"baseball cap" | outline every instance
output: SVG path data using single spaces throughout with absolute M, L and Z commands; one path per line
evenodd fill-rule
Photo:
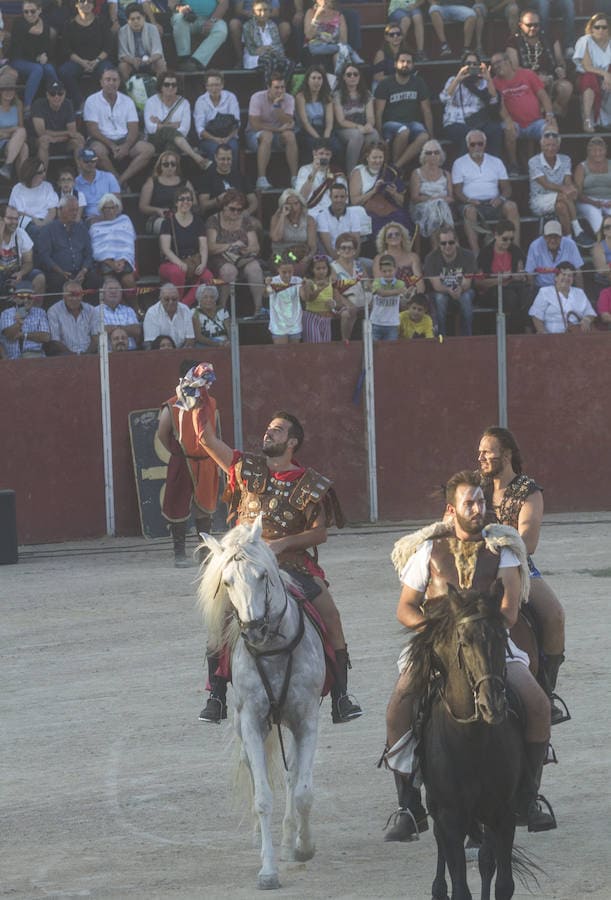
M 55 81 L 47 86 L 46 91 L 49 92 L 54 91 L 58 91 L 65 92 L 65 88 L 63 84 L 59 81 Z
M 33 294 L 33 287 L 30 281 L 21 281 L 16 283 L 12 289 L 12 294 L 24 294 L 26 293 Z
M 545 224 L 543 232 L 544 236 L 551 235 L 555 235 L 562 236 L 562 228 L 559 222 L 555 220 L 551 220 Z
M 92 149 L 84 148 L 78 151 L 78 158 L 88 162 L 94 161 L 98 159 L 97 154 Z

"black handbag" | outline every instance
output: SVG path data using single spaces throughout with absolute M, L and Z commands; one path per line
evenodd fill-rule
M 235 117 L 229 114 L 218 113 L 215 117 L 206 124 L 205 130 L 214 137 L 224 138 L 229 136 L 239 124 Z

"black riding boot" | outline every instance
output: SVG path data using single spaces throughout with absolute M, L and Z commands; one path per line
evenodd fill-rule
M 225 678 L 215 674 L 219 664 L 219 655 L 207 653 L 208 675 L 211 691 L 206 706 L 199 715 L 199 720 L 220 725 L 221 720 L 227 718 L 226 692 L 227 688 L 227 682 Z
M 543 661 L 543 686 L 548 694 L 551 704 L 551 724 L 554 725 L 570 720 L 571 717 L 563 700 L 555 695 L 555 691 L 559 669 L 565 659 L 564 653 L 561 654 L 545 655 Z M 554 702 L 557 698 L 564 708 Z
M 347 687 L 348 670 L 351 666 L 347 646 L 343 649 L 335 651 L 336 662 L 335 669 L 335 680 L 331 688 L 332 708 L 332 719 L 335 724 L 345 723 L 362 715 L 362 708 L 348 696 Z
M 210 534 L 212 530 L 212 516 L 208 515 L 205 515 L 195 518 L 195 524 L 197 535 L 201 533 Z M 195 557 L 199 564 L 203 563 L 209 554 L 208 547 L 202 546 L 195 551 Z
M 190 567 L 193 563 L 187 557 L 185 547 L 186 541 L 187 521 L 175 522 L 170 524 L 170 531 L 173 539 L 174 559 L 174 563 L 175 567 L 182 568 Z
M 387 831 L 384 837 L 384 841 L 406 842 L 417 838 L 420 833 L 429 829 L 426 811 L 422 804 L 420 789 L 413 787 L 413 776 L 393 772 L 397 789 L 398 801 L 398 810 L 389 819 L 387 825 L 394 818 L 393 826 Z
M 528 825 L 528 832 L 537 832 L 557 829 L 557 825 L 553 811 L 547 800 L 538 793 L 541 781 L 543 765 L 547 755 L 548 743 L 525 743 L 525 763 L 521 781 L 518 791 L 518 798 L 517 825 Z M 548 812 L 542 807 L 541 803 L 546 805 Z

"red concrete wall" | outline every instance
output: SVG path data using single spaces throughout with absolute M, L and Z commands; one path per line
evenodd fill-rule
M 496 342 L 493 336 L 437 342 L 380 345 L 375 346 L 376 412 L 380 518 L 390 520 L 435 516 L 441 503 L 431 495 L 436 487 L 456 469 L 474 465 L 479 431 L 497 420 Z M 0 363 L 1 436 L 0 441 L 0 487 L 17 491 L 19 541 L 25 543 L 94 537 L 105 532 L 99 368 L 97 358 L 66 358 Z M 521 443 L 527 471 L 545 485 L 547 510 L 611 509 L 611 481 L 605 477 L 611 447 L 610 334 L 585 336 L 522 336 L 509 338 L 509 423 Z M 274 409 L 286 407 L 302 419 L 307 434 L 300 459 L 334 478 L 349 521 L 367 521 L 368 505 L 363 396 L 354 396 L 362 369 L 361 344 L 331 345 L 251 346 L 241 350 L 243 421 L 246 449 L 256 449 L 265 425 Z M 129 411 L 157 406 L 173 393 L 180 361 L 188 356 L 213 361 L 219 378 L 214 390 L 223 416 L 224 439 L 233 444 L 229 352 L 222 350 L 118 354 L 110 358 L 116 521 L 118 534 L 140 533 L 127 420 Z

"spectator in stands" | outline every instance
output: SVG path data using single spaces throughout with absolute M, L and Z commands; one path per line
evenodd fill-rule
M 578 193 L 577 212 L 587 220 L 595 234 L 599 232 L 604 215 L 611 210 L 611 162 L 607 156 L 607 146 L 604 138 L 598 135 L 591 138 L 587 143 L 586 159 L 578 164 L 574 172 L 574 182 Z
M 243 53 L 242 40 L 243 26 L 251 19 L 254 7 L 253 0 L 235 0 L 231 4 L 231 10 L 229 24 L 229 33 L 237 69 L 243 65 Z M 277 25 L 282 45 L 286 45 L 291 33 L 291 27 L 287 21 L 280 22 L 280 0 L 268 0 L 271 20 Z
M 553 285 L 544 286 L 540 288 L 529 311 L 536 333 L 565 333 L 576 329 L 587 334 L 591 330 L 596 314 L 583 290 L 573 285 L 576 273 L 575 268 L 570 262 L 564 261 L 558 265 Z
M 265 278 L 265 291 L 268 298 L 270 319 L 269 324 L 269 330 L 274 344 L 297 343 L 301 341 L 302 329 L 302 303 L 305 299 L 304 283 L 302 279 L 294 275 L 293 263 L 287 255 L 282 254 L 274 265 L 277 275 Z
M 192 313 L 184 303 L 180 303 L 178 290 L 172 283 L 166 283 L 161 286 L 159 293 L 160 300 L 148 309 L 145 315 L 143 324 L 144 334 L 144 349 L 162 349 L 151 347 L 156 338 L 162 335 L 171 337 L 176 347 L 181 348 L 195 346 L 195 337 L 193 328 Z
M 386 163 L 387 146 L 384 142 L 378 141 L 365 147 L 363 151 L 363 162 L 351 171 L 349 184 L 351 204 L 355 207 L 363 207 L 371 221 L 371 231 L 375 236 L 385 224 L 393 221 L 398 222 L 413 232 L 413 225 L 405 205 L 406 186 L 395 168 Z
M 397 340 L 399 335 L 400 317 L 400 307 L 406 305 L 408 297 L 408 289 L 406 283 L 396 277 L 396 266 L 394 258 L 388 254 L 383 254 L 379 260 L 380 276 L 373 279 L 371 290 L 370 317 L 373 340 L 380 341 Z M 409 293 L 415 292 L 413 287 Z
M 240 123 L 240 110 L 238 100 L 234 93 L 224 89 L 224 76 L 219 70 L 209 70 L 206 75 L 206 91 L 196 99 L 194 110 L 194 120 L 195 130 L 200 142 L 200 149 L 207 157 L 213 159 L 220 145 L 227 145 L 231 148 L 233 156 L 233 169 L 237 171 L 239 160 L 239 143 L 238 138 Z
M 110 330 L 109 337 L 109 351 L 116 352 L 129 351 L 129 338 L 125 329 L 120 326 L 115 326 Z
M 40 229 L 35 245 L 35 260 L 44 273 L 47 281 L 47 290 L 52 293 L 59 293 L 66 280 L 74 281 L 93 289 L 97 287 L 98 281 L 94 268 L 90 237 L 87 227 L 77 220 L 79 208 L 77 197 L 66 196 L 59 202 L 57 219 Z
M 21 216 L 20 225 L 25 228 L 33 240 L 42 228 L 54 219 L 56 215 L 57 197 L 51 183 L 45 180 L 47 169 L 46 165 L 37 158 L 30 158 L 24 162 L 21 168 L 19 180 L 12 189 L 9 199 L 9 205 L 17 209 Z
M 221 290 L 221 297 L 225 308 L 229 292 L 229 284 L 247 282 L 253 301 L 255 318 L 267 318 L 266 311 L 262 309 L 263 287 L 263 273 L 259 262 L 260 246 L 254 220 L 248 215 L 246 197 L 238 191 L 230 189 L 225 192 L 218 212 L 207 219 L 207 232 L 210 268 L 216 277 L 221 278 L 224 284 Z
M 50 148 L 53 147 L 54 154 L 64 154 L 69 151 L 76 157 L 79 150 L 83 148 L 85 143 L 83 136 L 77 130 L 74 110 L 70 100 L 66 99 L 66 93 L 64 85 L 56 81 L 47 85 L 46 98 L 38 98 L 33 103 L 31 113 L 38 157 L 44 165 L 48 166 Z
M 597 303 L 596 309 L 603 328 L 610 330 L 611 328 L 611 288 L 605 288 L 600 294 Z
M 59 79 L 66 85 L 69 96 L 78 114 L 81 113 L 83 100 L 80 84 L 83 75 L 89 75 L 98 80 L 104 71 L 113 66 L 112 57 L 113 42 L 107 24 L 103 18 L 94 14 L 94 0 L 76 0 L 76 17 L 66 25 L 63 35 L 63 48 L 68 58 L 59 71 Z
M 531 300 L 531 294 L 524 268 L 525 257 L 520 247 L 515 243 L 515 233 L 513 225 L 509 220 L 501 219 L 493 225 L 494 240 L 481 250 L 478 259 L 478 271 L 485 274 L 474 283 L 481 302 L 484 306 L 496 308 L 498 304 L 498 275 L 502 273 L 503 308 L 506 316 L 508 334 L 519 334 L 524 332 L 528 323 L 528 310 Z
M 155 152 L 152 144 L 139 138 L 139 122 L 138 115 L 134 102 L 124 94 L 119 93 L 120 77 L 116 69 L 110 68 L 104 71 L 100 79 L 101 90 L 89 96 L 85 103 L 83 117 L 91 142 L 90 147 L 97 154 L 101 167 L 115 175 L 124 191 L 130 191 L 128 183 L 130 177 L 147 166 Z M 127 167 L 118 175 L 115 164 L 127 162 Z
M 520 243 L 520 218 L 516 203 L 510 199 L 511 189 L 504 163 L 499 158 L 486 153 L 486 136 L 482 131 L 472 130 L 467 133 L 466 140 L 468 152 L 455 161 L 452 168 L 452 180 L 456 199 L 462 206 L 465 233 L 470 248 L 475 257 L 479 252 L 478 235 L 477 231 L 478 221 L 485 226 L 487 222 L 503 217 L 511 221 L 515 231 L 516 243 Z
M 433 320 L 427 312 L 427 306 L 426 299 L 421 295 L 416 294 L 409 300 L 407 309 L 400 313 L 399 339 L 432 339 L 435 337 Z
M 333 317 L 339 315 L 339 309 L 336 304 L 335 290 L 334 285 L 335 277 L 330 264 L 326 256 L 314 256 L 308 267 L 304 284 L 304 308 L 302 320 L 302 338 L 305 343 L 313 343 L 330 342 L 332 338 L 331 326 Z
M 215 285 L 200 285 L 196 292 L 196 307 L 193 311 L 193 322 L 196 344 L 202 346 L 226 346 L 229 342 L 229 336 L 227 330 L 227 324 L 229 315 L 225 309 L 218 306 L 219 291 Z
M 153 174 L 146 180 L 141 190 L 139 201 L 139 211 L 146 216 L 145 229 L 147 234 L 160 234 L 162 225 L 174 208 L 176 192 L 179 187 L 185 187 L 194 190 L 191 182 L 185 179 L 182 173 L 179 155 L 176 151 L 169 150 L 160 154 L 153 170 Z
M 466 149 L 466 136 L 468 131 L 477 128 L 486 135 L 488 151 L 494 156 L 501 157 L 503 150 L 503 130 L 500 120 L 500 100 L 489 69 L 474 51 L 468 49 L 463 55 L 460 67 L 456 75 L 449 78 L 440 94 L 440 100 L 444 104 L 443 117 L 443 137 L 451 142 L 463 153 Z
M 424 0 L 390 0 L 388 11 L 388 24 L 385 31 L 391 33 L 391 29 L 399 30 L 401 40 L 406 39 L 412 23 L 414 27 L 414 37 L 417 49 L 414 54 L 414 61 L 419 62 L 427 61 L 428 57 L 424 51 L 424 21 L 423 14 Z M 392 74 L 392 69 L 386 74 Z M 374 58 L 374 67 L 376 62 Z
M 0 75 L 7 66 L 8 61 L 5 55 L 6 50 L 4 44 L 5 44 L 6 34 L 4 27 L 4 23 L 1 11 L 0 13 Z
M 611 109 L 609 109 L 609 98 L 611 94 L 611 43 L 608 16 L 597 12 L 587 22 L 584 35 L 577 41 L 573 58 L 579 76 L 577 85 L 582 101 L 583 130 L 588 133 L 592 133 L 596 125 L 607 126 L 611 123 Z
M 294 265 L 295 274 L 302 277 L 316 253 L 317 242 L 316 227 L 316 222 L 313 216 L 309 215 L 306 202 L 298 191 L 288 188 L 280 196 L 278 202 L 278 208 L 273 214 L 270 225 L 270 236 L 272 243 L 272 254 L 274 258 L 282 254 L 291 254 Z
M 601 227 L 597 233 L 598 239 L 592 250 L 592 258 L 593 264 L 596 270 L 596 281 L 605 285 L 611 283 L 611 213 L 605 212 L 602 218 Z
M 192 0 L 186 5 L 179 0 L 169 0 L 168 5 L 173 14 L 171 19 L 175 46 L 181 71 L 190 72 L 200 72 L 206 69 L 213 56 L 228 38 L 228 28 L 224 18 L 227 13 L 229 4 L 228 0 Z M 203 40 L 191 54 L 191 35 L 203 36 Z
M 155 153 L 159 154 L 165 150 L 175 150 L 191 158 L 198 167 L 205 169 L 210 163 L 197 150 L 193 149 L 188 139 L 191 126 L 191 108 L 188 100 L 177 93 L 178 82 L 176 74 L 171 71 L 165 71 L 157 78 L 157 92 L 148 98 L 144 107 L 144 117 L 145 131 L 149 142 L 153 145 Z
M 3 202 L 0 206 L 0 298 L 5 298 L 13 289 L 16 283 L 26 281 L 32 284 L 33 289 L 36 294 L 42 294 L 45 290 L 45 279 L 43 273 L 38 269 L 33 269 L 33 241 L 23 227 L 19 226 L 20 216 L 17 209 Z
M 361 241 L 372 233 L 371 220 L 360 206 L 350 206 L 347 188 L 342 183 L 336 183 L 331 186 L 330 194 L 331 200 L 330 206 L 316 217 L 317 232 L 320 248 L 332 259 L 337 259 L 336 241 L 340 234 L 351 234 L 356 241 L 357 257 L 362 255 Z
M 398 223 L 392 222 L 382 228 L 376 238 L 377 254 L 373 262 L 373 273 L 376 278 L 381 274 L 380 267 L 380 258 L 385 255 L 391 255 L 395 261 L 396 270 L 396 277 L 402 280 L 408 287 L 415 286 L 416 293 L 424 293 L 425 288 L 420 257 L 412 250 L 412 241 L 406 229 Z
M 51 39 L 49 26 L 41 19 L 42 4 L 41 0 L 24 0 L 22 7 L 22 16 L 13 22 L 11 34 L 11 65 L 26 81 L 24 95 L 24 113 L 27 118 L 31 106 L 43 79 L 49 84 L 58 80 L 56 71 L 50 60 L 51 54 Z
M 567 58 L 569 59 L 574 55 L 575 41 L 575 18 L 576 14 L 573 0 L 536 0 L 535 5 L 540 15 L 543 28 L 546 34 L 551 34 L 551 28 L 550 14 L 552 7 L 556 15 L 560 18 L 562 37 L 562 47 Z
M 396 70 L 395 66 L 398 53 L 403 50 L 408 50 L 403 40 L 403 36 L 400 27 L 392 23 L 385 25 L 383 45 L 376 52 L 374 56 L 372 71 L 373 93 L 375 94 L 378 85 L 384 78 L 393 76 Z M 414 59 L 417 59 L 417 53 L 414 53 Z
M 433 249 L 438 246 L 438 231 L 442 224 L 453 225 L 453 214 L 450 206 L 454 201 L 453 187 L 450 173 L 443 168 L 446 158 L 445 153 L 437 140 L 429 140 L 423 146 L 419 158 L 421 165 L 413 170 L 410 180 L 410 207 L 411 217 L 418 227 L 422 236 L 429 238 Z
M 113 274 L 119 279 L 124 289 L 133 291 L 136 287 L 135 266 L 135 254 L 136 232 L 130 218 L 124 214 L 121 200 L 114 193 L 106 193 L 100 200 L 98 206 L 101 218 L 91 225 L 90 230 L 93 257 L 102 276 Z
M 47 346 L 47 355 L 60 355 L 96 353 L 98 348 L 99 313 L 93 306 L 83 301 L 83 288 L 80 280 L 69 280 L 64 283 L 62 299 L 51 306 L 48 312 L 51 340 Z
M 376 129 L 392 147 L 392 157 L 394 165 L 400 170 L 419 154 L 421 147 L 433 134 L 433 123 L 429 90 L 423 79 L 413 72 L 413 58 L 411 53 L 401 50 L 397 56 L 395 64 L 395 75 L 384 79 L 378 86 L 375 96 Z
M 294 98 L 286 92 L 285 78 L 277 74 L 272 74 L 269 89 L 253 93 L 249 103 L 246 142 L 248 149 L 257 154 L 257 189 L 265 191 L 272 187 L 266 176 L 272 150 L 283 150 L 285 155 L 293 186 L 297 174 L 298 158 L 294 119 L 295 103 Z
M 343 341 L 348 342 L 351 338 L 354 327 L 358 318 L 364 315 L 366 305 L 370 302 L 370 282 L 368 274 L 358 256 L 359 242 L 357 237 L 351 233 L 343 233 L 337 237 L 334 247 L 334 259 L 331 265 L 335 278 L 335 296 L 339 310 L 341 337 Z
M 481 44 L 481 34 L 483 26 L 483 17 L 478 16 L 476 9 L 464 4 L 456 4 L 449 0 L 428 0 L 431 24 L 440 44 L 440 54 L 441 58 L 452 56 L 452 51 L 448 44 L 445 32 L 445 23 L 459 22 L 463 24 L 463 45 L 465 49 L 470 48 L 477 28 L 477 40 L 476 49 L 479 56 L 483 55 Z
M 0 177 L 10 181 L 14 178 L 13 167 L 15 166 L 19 176 L 23 162 L 28 158 L 27 135 L 26 130 L 23 124 L 23 106 L 16 93 L 16 80 L 8 67 L 0 73 L 0 156 L 3 160 L 0 170 Z
M 99 218 L 98 203 L 102 196 L 110 192 L 119 197 L 121 188 L 114 174 L 106 171 L 101 171 L 97 168 L 98 158 L 97 154 L 93 149 L 83 148 L 77 154 L 77 162 L 80 173 L 75 180 L 74 185 L 76 190 L 83 193 L 86 201 L 85 214 L 87 221 L 91 223 Z
M 528 162 L 530 186 L 530 207 L 533 213 L 538 216 L 551 215 L 561 223 L 564 234 L 573 234 L 577 246 L 589 250 L 593 245 L 594 241 L 583 229 L 577 218 L 576 201 L 578 193 L 571 174 L 571 160 L 569 156 L 558 153 L 561 137 L 556 128 L 549 128 L 544 131 L 540 141 L 541 153 L 531 158 Z
M 338 9 L 334 0 L 314 0 L 314 6 L 305 13 L 304 22 L 304 31 L 307 53 L 304 58 L 309 59 L 328 57 L 334 70 L 340 60 L 339 53 L 341 45 L 347 46 L 348 38 L 346 19 Z
M 375 129 L 375 114 L 373 96 L 360 69 L 352 63 L 348 63 L 340 73 L 333 97 L 334 116 L 336 125 L 335 132 L 340 141 L 345 147 L 345 171 L 351 173 L 360 160 L 364 148 L 378 142 L 380 137 Z
M 126 24 L 120 28 L 118 36 L 118 70 L 124 81 L 128 80 L 132 74 L 152 73 L 157 76 L 163 75 L 167 67 L 163 52 L 160 35 L 156 26 L 146 21 L 141 3 L 131 3 L 125 8 Z
M 558 221 L 552 220 L 544 224 L 543 235 L 532 241 L 528 249 L 525 269 L 527 273 L 534 275 L 534 280 L 536 288 L 553 285 L 556 271 L 561 262 L 570 262 L 577 270 L 583 266 L 584 262 L 574 241 L 571 237 L 562 235 L 562 226 Z M 578 271 L 575 276 L 579 287 L 583 287 L 582 274 Z
M 325 138 L 330 142 L 333 154 L 337 154 L 340 149 L 339 141 L 333 133 L 334 121 L 333 103 L 325 69 L 320 65 L 316 64 L 309 67 L 304 74 L 303 80 L 295 95 L 295 117 L 297 129 L 297 139 L 303 156 L 309 157 L 313 147 L 319 138 Z
M 163 281 L 170 282 L 178 288 L 184 304 L 190 307 L 194 304 L 197 284 L 212 281 L 212 274 L 207 267 L 208 259 L 208 244 L 206 236 L 206 227 L 200 215 L 194 211 L 195 197 L 193 190 L 189 187 L 181 186 L 176 190 L 172 213 L 162 223 L 159 239 L 162 263 L 158 272 Z
M 7 359 L 14 359 L 34 357 L 44 356 L 44 346 L 50 339 L 50 328 L 45 311 L 41 308 L 33 305 L 34 295 L 32 284 L 28 281 L 20 281 L 14 284 L 10 299 L 14 305 L 4 310 L 0 315 L 0 345 L 3 349 Z
M 247 211 L 250 216 L 258 212 L 258 203 L 256 195 L 248 179 L 240 173 L 239 169 L 234 163 L 233 151 L 229 145 L 219 144 L 215 152 L 213 163 L 200 178 L 197 183 L 199 204 L 200 210 L 205 217 L 219 209 L 226 191 L 232 188 L 246 195 L 247 201 Z
M 169 350 L 176 349 L 176 344 L 173 338 L 168 335 L 162 335 L 160 334 L 151 342 L 150 347 L 151 350 Z
M 252 7 L 252 14 L 244 24 L 242 32 L 242 40 L 244 47 L 242 62 L 243 68 L 248 69 L 258 68 L 262 71 L 265 83 L 269 83 L 269 77 L 273 71 L 281 73 L 288 79 L 294 65 L 286 57 L 283 44 L 278 25 L 271 17 L 271 5 L 265 0 L 254 0 Z
M 59 170 L 57 184 L 57 195 L 58 205 L 63 196 L 76 196 L 79 206 L 77 221 L 81 221 L 83 213 L 86 207 L 87 202 L 84 193 L 75 187 L 75 176 L 71 167 L 64 167 Z
M 508 170 L 510 177 L 519 175 L 517 156 L 517 138 L 534 139 L 539 140 L 546 127 L 558 128 L 552 108 L 552 102 L 541 79 L 532 71 L 528 69 L 515 68 L 506 52 L 495 52 L 491 59 L 491 69 L 495 73 L 494 84 L 503 101 L 501 113 L 504 122 L 506 151 L 509 163 Z
M 331 143 L 322 137 L 312 147 L 312 163 L 300 167 L 294 186 L 306 202 L 311 215 L 316 219 L 331 203 L 330 189 L 333 184 L 340 183 L 347 187 L 347 181 L 346 176 L 332 165 L 332 150 Z
M 473 302 L 474 292 L 472 288 L 473 276 L 476 271 L 476 261 L 473 253 L 459 246 L 456 231 L 452 226 L 443 225 L 439 232 L 439 247 L 428 254 L 424 261 L 424 275 L 431 287 L 437 316 L 438 333 L 442 336 L 446 336 L 448 309 L 460 311 L 460 330 L 462 335 L 470 336 L 472 332 Z
M 552 108 L 556 115 L 562 117 L 566 115 L 573 92 L 573 86 L 566 76 L 566 65 L 559 40 L 555 40 L 552 47 L 540 25 L 540 14 L 534 9 L 529 8 L 521 12 L 518 30 L 510 39 L 507 45 L 507 53 L 514 67 L 532 70 L 542 80 L 546 89 L 552 100 Z
M 133 308 L 123 302 L 123 291 L 120 281 L 113 275 L 108 275 L 104 278 L 100 294 L 100 299 L 105 329 L 110 335 L 113 329 L 118 326 L 122 326 L 128 337 L 128 350 L 136 349 L 142 341 L 142 327 Z

